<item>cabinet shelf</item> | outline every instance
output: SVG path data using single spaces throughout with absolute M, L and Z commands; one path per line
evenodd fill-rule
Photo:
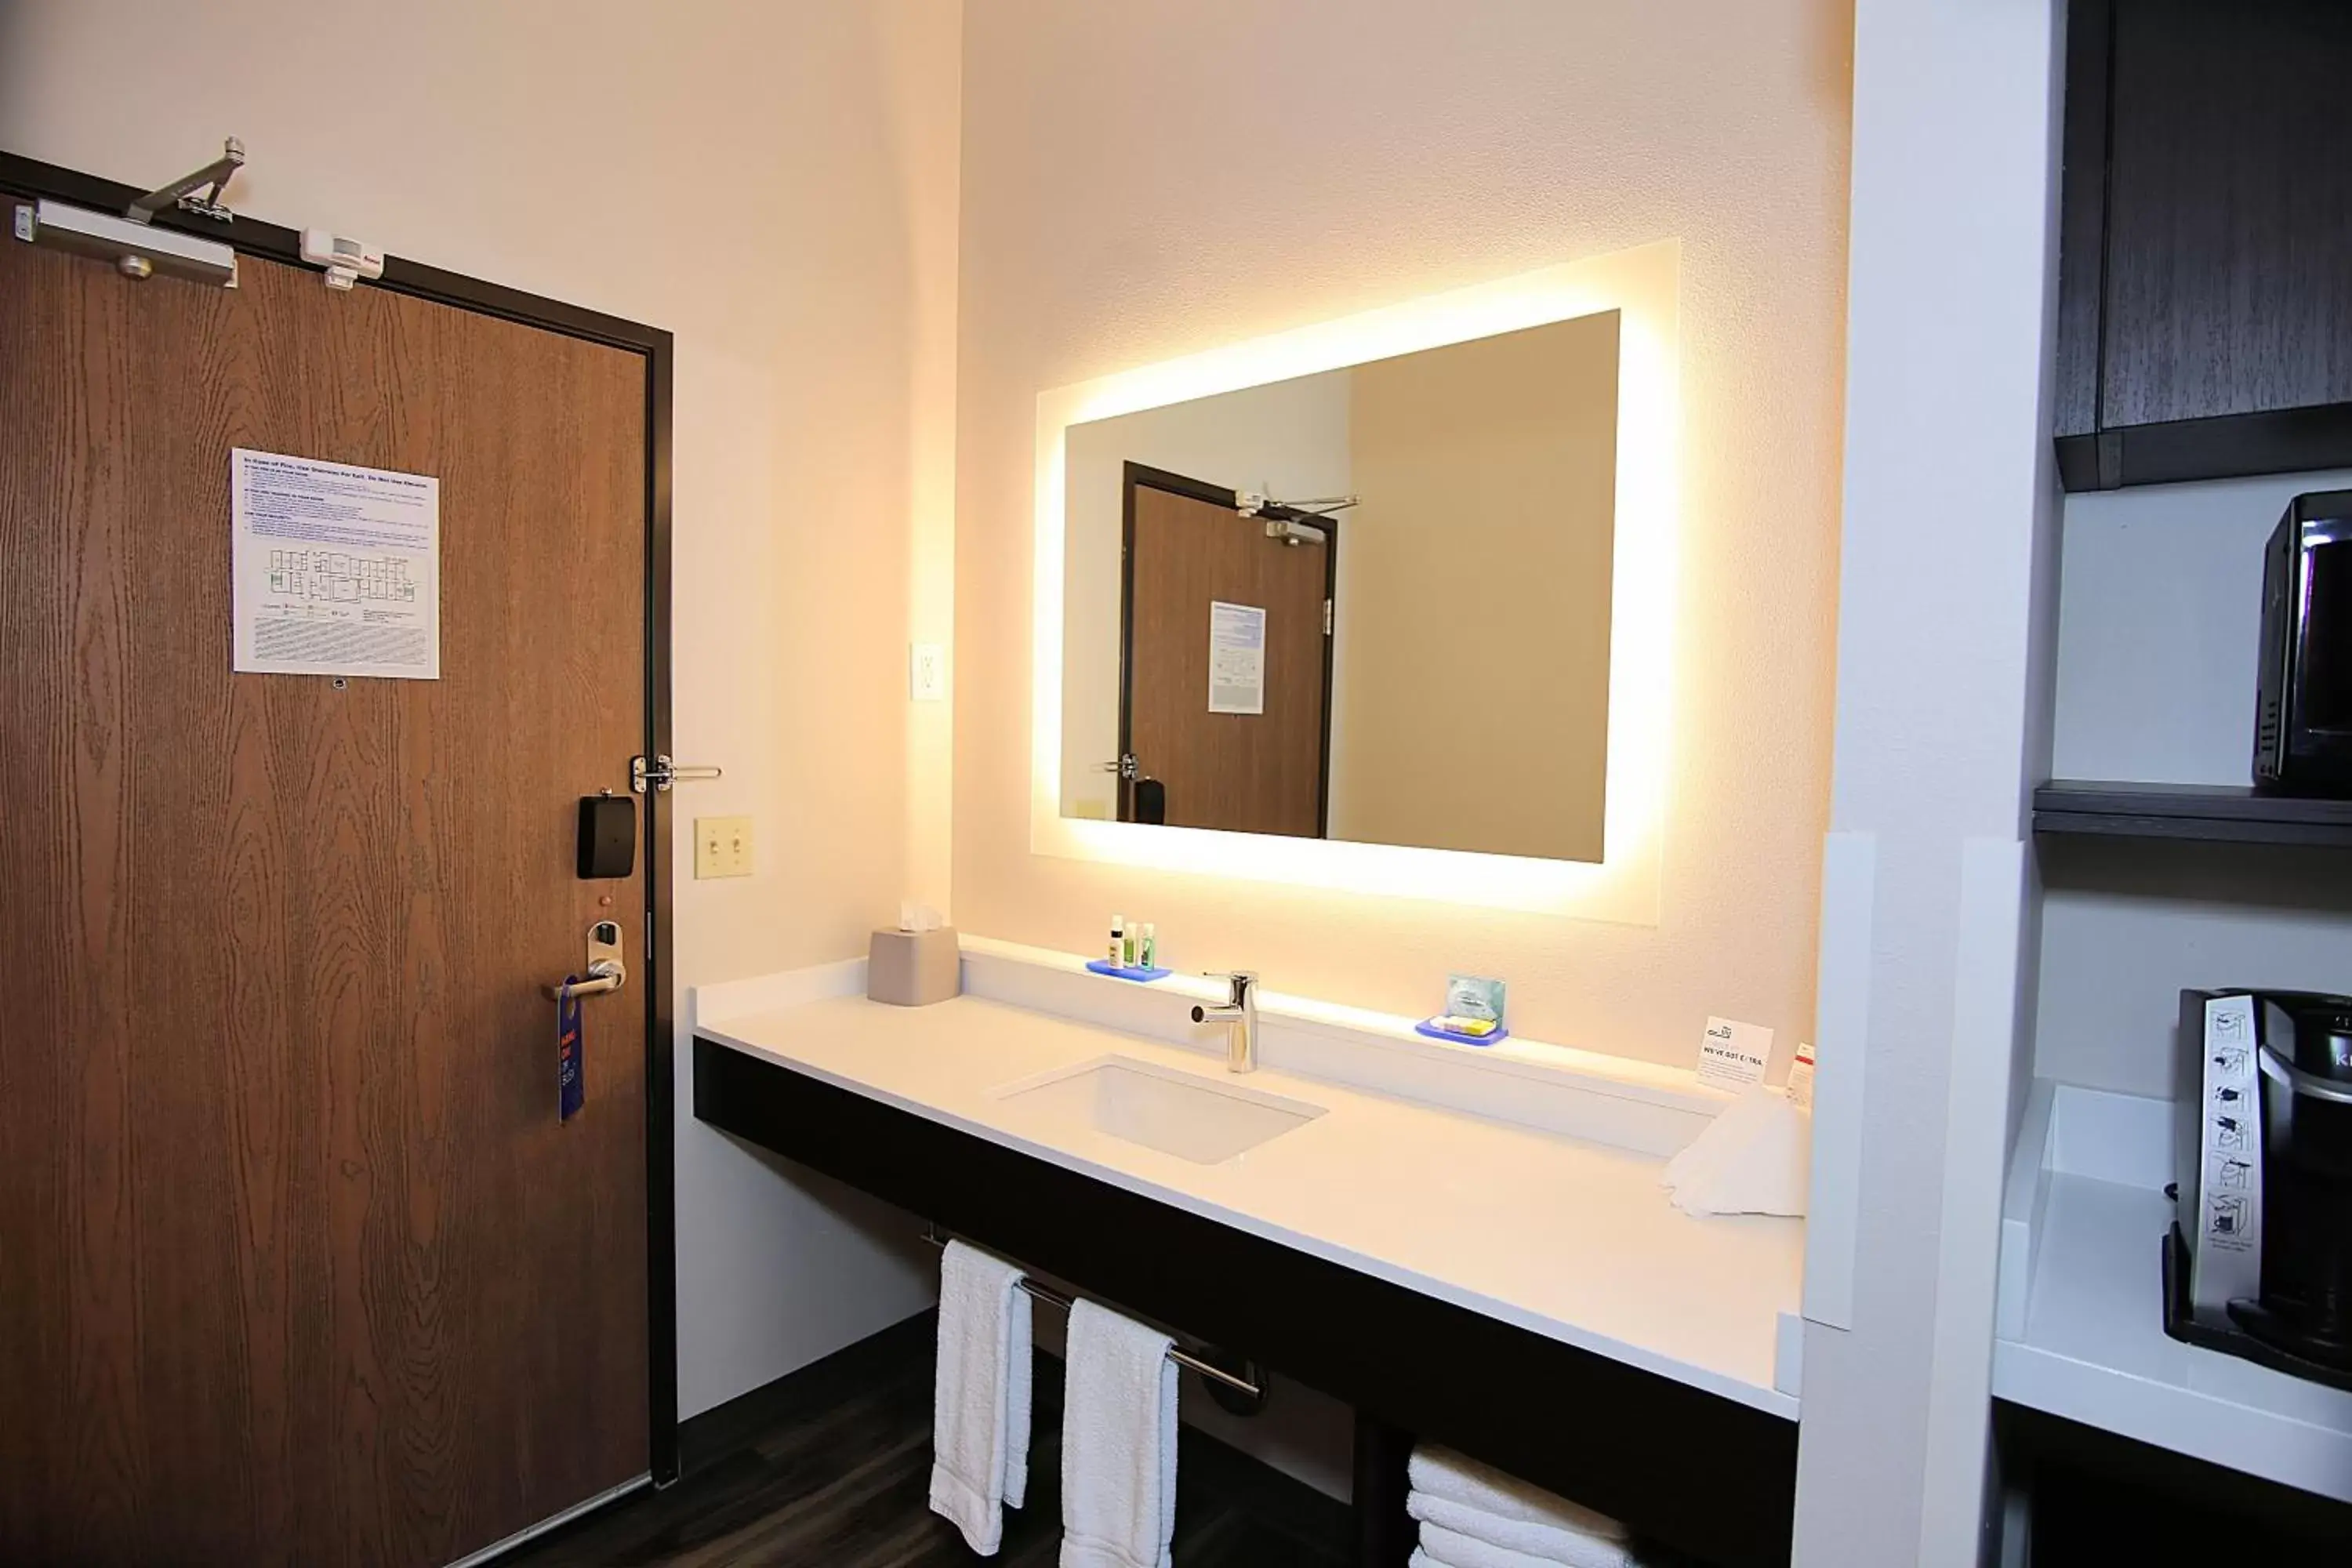
M 2033 793 L 2033 828 L 2038 835 L 2076 835 L 2320 847 L 2352 847 L 2352 800 L 2300 798 L 2255 794 L 2250 787 L 2054 779 Z

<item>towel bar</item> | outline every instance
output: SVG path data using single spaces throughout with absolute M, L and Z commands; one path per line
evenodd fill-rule
M 1168 1353 L 1169 1359 L 1181 1366 L 1237 1391 L 1253 1401 L 1264 1398 L 1264 1390 L 1256 1384 L 1171 1347 Z M 1066 1311 L 1073 1304 L 1071 1299 L 1037 1283 L 1024 1276 L 1019 1282 L 1022 1289 L 1036 1300 Z M 949 1239 L 933 1227 L 926 1227 L 922 1238 L 932 1247 L 944 1248 Z

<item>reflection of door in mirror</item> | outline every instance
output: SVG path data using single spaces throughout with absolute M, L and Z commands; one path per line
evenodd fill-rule
M 1139 777 L 1120 791 L 1120 818 L 1185 826 L 1319 837 L 1325 830 L 1331 681 L 1327 606 L 1332 590 L 1337 533 L 1329 520 L 1316 518 L 1311 527 L 1269 529 L 1268 516 L 1242 516 L 1231 489 L 1130 462 L 1125 466 L 1121 748 Z

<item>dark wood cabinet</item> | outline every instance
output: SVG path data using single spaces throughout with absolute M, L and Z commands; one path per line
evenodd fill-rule
M 2063 480 L 2072 489 L 2352 465 L 2352 119 L 2344 98 L 2352 72 L 2352 5 L 2328 0 L 2076 0 L 2069 13 L 2055 436 Z

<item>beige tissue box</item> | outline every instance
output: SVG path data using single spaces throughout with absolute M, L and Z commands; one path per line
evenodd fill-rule
M 926 1005 L 955 997 L 961 991 L 960 952 L 956 931 L 949 926 L 923 931 L 887 929 L 874 931 L 870 941 L 867 994 L 871 1000 L 903 1006 Z

